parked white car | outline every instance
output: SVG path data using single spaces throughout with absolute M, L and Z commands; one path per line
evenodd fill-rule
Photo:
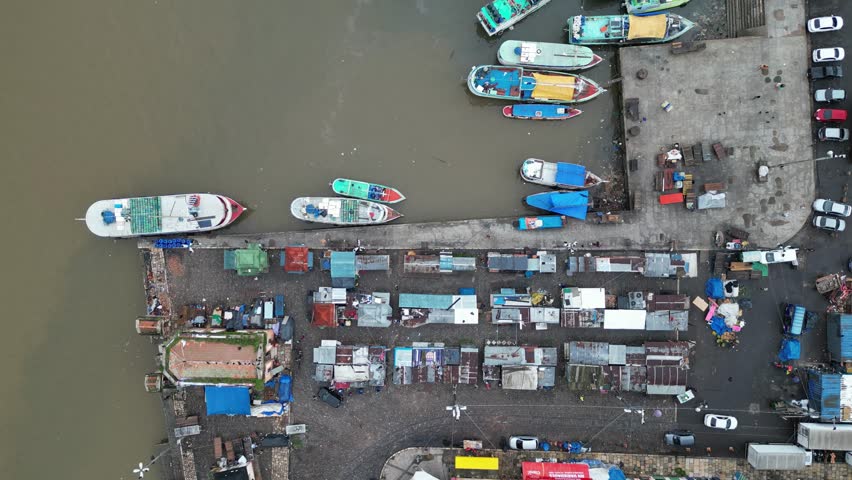
M 810 33 L 816 33 L 840 30 L 843 26 L 844 23 L 842 18 L 838 16 L 827 16 L 823 17 L 819 17 L 811 19 L 807 22 L 807 28 Z
M 831 201 L 827 199 L 816 199 L 813 203 L 812 207 L 814 211 L 836 216 L 849 217 L 852 212 L 852 207 L 848 205 Z
M 814 216 L 812 224 L 817 228 L 830 231 L 836 231 L 841 232 L 845 231 L 846 224 L 844 220 L 835 217 L 827 216 Z
M 814 100 L 817 102 L 835 102 L 842 101 L 846 99 L 846 93 L 844 89 L 834 88 L 826 88 L 824 89 L 819 89 L 814 92 Z
M 706 414 L 704 418 L 704 425 L 711 428 L 727 430 L 733 430 L 737 428 L 738 424 L 736 417 L 713 414 Z
M 840 61 L 845 58 L 845 52 L 844 48 L 840 47 L 835 47 L 833 48 L 822 48 L 814 49 L 812 54 L 813 62 L 821 62 Z
M 511 436 L 509 439 L 509 448 L 515 450 L 537 450 L 539 446 L 539 440 L 537 437 L 527 436 Z

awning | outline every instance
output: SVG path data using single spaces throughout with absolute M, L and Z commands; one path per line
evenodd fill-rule
M 225 386 L 205 386 L 205 401 L 207 409 L 207 415 L 247 415 L 251 414 L 250 405 L 249 387 Z
M 659 14 L 660 15 L 640 16 L 629 15 L 629 22 L 628 40 L 652 38 L 659 39 L 663 38 L 666 34 L 667 22 L 667 15 Z
M 548 75 L 535 73 L 533 74 L 536 84 L 530 97 L 534 98 L 557 100 L 573 101 L 575 97 L 575 92 L 576 78 L 569 76 Z
M 556 183 L 560 185 L 566 185 L 582 187 L 585 185 L 586 170 L 585 166 L 561 162 L 557 162 Z

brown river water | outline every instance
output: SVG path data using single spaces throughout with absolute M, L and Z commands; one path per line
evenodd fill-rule
M 485 0 L 334 0 L 316 1 L 132 0 L 33 1 L 7 0 L 0 24 L 0 52 L 6 66 L 0 79 L 0 148 L 5 175 L 2 291 L 5 299 L 0 460 L 7 479 L 132 479 L 131 468 L 157 452 L 156 443 L 166 436 L 158 397 L 143 392 L 143 375 L 154 368 L 155 344 L 135 334 L 133 316 L 144 312 L 141 268 L 135 242 L 97 239 L 78 220 L 92 201 L 103 198 L 197 191 L 221 192 L 244 202 L 252 212 L 227 231 L 236 233 L 304 228 L 288 214 L 288 204 L 294 196 L 332 194 L 327 184 L 338 175 L 398 186 L 409 199 L 399 207 L 408 222 L 514 215 L 524 211 L 521 197 L 542 190 L 522 183 L 516 171 L 524 157 L 577 161 L 606 176 L 613 151 L 614 96 L 608 93 L 580 107 L 585 114 L 566 122 L 536 123 L 503 119 L 499 104 L 470 96 L 463 81 L 473 64 L 495 63 L 499 39 L 486 39 L 473 16 Z M 581 0 L 555 0 L 502 38 L 562 42 L 565 18 L 580 11 Z M 603 84 L 611 78 L 612 50 L 600 49 L 606 61 L 587 74 Z M 585 0 L 585 13 L 616 13 L 619 1 Z M 159 478 L 156 465 L 148 478 Z

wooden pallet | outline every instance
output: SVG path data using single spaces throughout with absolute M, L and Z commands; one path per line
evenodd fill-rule
M 704 191 L 707 192 L 714 191 L 718 192 L 722 192 L 726 191 L 726 184 L 723 182 L 718 182 L 714 183 L 704 183 Z
M 752 270 L 752 266 L 751 262 L 731 262 L 730 266 L 730 270 L 733 271 L 750 271 Z
M 684 165 L 689 166 L 697 166 L 693 152 L 693 146 L 685 146 L 682 150 L 684 161 Z

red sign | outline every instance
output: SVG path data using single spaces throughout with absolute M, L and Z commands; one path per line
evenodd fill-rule
M 523 474 L 523 480 L 590 480 L 589 465 L 580 463 L 571 464 L 561 463 L 552 463 L 522 462 Z

